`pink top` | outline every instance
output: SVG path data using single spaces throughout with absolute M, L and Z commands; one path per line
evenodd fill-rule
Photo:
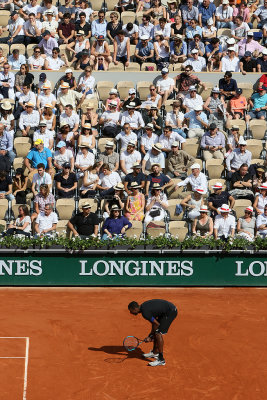
M 117 106 L 116 111 L 120 111 L 119 107 L 120 103 L 120 99 L 121 98 L 117 97 L 114 99 L 109 99 L 108 97 L 107 102 L 107 104 L 108 106 L 111 101 L 116 101 L 117 102 Z
M 239 16 L 243 17 L 243 22 L 250 22 L 250 11 L 248 7 L 247 7 L 244 9 L 240 9 L 239 7 L 235 7 L 233 10 L 233 17 Z

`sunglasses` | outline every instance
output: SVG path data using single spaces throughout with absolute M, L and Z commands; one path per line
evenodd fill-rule
M 34 53 L 42 53 L 40 51 L 36 51 L 35 49 Z
M 70 167 L 68 166 L 63 167 L 66 169 L 70 169 Z

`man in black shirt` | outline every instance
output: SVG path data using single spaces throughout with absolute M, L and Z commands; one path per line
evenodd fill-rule
M 85 12 L 81 12 L 79 16 L 80 20 L 77 20 L 75 24 L 75 30 L 76 32 L 83 31 L 85 35 L 85 39 L 89 39 L 91 36 L 91 25 L 87 22 L 86 21 L 86 16 Z
M 257 63 L 255 59 L 252 59 L 252 54 L 250 51 L 246 51 L 244 54 L 244 58 L 243 56 L 240 60 L 240 73 L 241 71 L 243 75 L 246 75 L 247 72 L 256 72 Z
M 78 237 L 79 236 L 82 238 L 86 238 L 90 236 L 92 236 L 97 237 L 98 231 L 98 219 L 96 215 L 96 214 L 91 212 L 91 206 L 89 202 L 85 202 L 82 206 L 82 212 L 79 213 L 70 219 L 67 226 L 73 233 L 74 237 Z
M 152 173 L 147 176 L 146 186 L 145 195 L 149 196 L 148 195 L 152 188 L 154 183 L 158 183 L 162 189 L 163 190 L 164 190 L 173 185 L 173 183 L 172 179 L 168 176 L 164 174 L 163 175 L 160 165 L 156 163 L 152 165 L 151 169 Z
M 130 187 L 132 182 L 137 182 L 139 186 L 140 184 L 141 189 L 143 189 L 145 185 L 146 177 L 141 170 L 141 165 L 138 162 L 134 163 L 132 168 L 133 170 L 133 172 L 128 174 L 125 176 L 124 185 L 125 189 L 129 196 L 131 194 L 131 190 L 129 190 L 129 186 Z
M 245 163 L 243 163 L 238 171 L 234 172 L 231 179 L 232 190 L 229 193 L 236 199 L 247 199 L 251 201 L 253 204 L 254 200 L 254 194 L 252 190 L 252 176 L 248 171 L 249 166 Z
M 224 99 L 225 100 L 230 100 L 236 93 L 237 87 L 237 83 L 235 79 L 232 79 L 232 74 L 230 71 L 226 71 L 228 72 L 225 72 L 224 77 L 219 80 L 219 87 L 221 95 Z
M 135 315 L 142 314 L 142 316 L 152 324 L 151 331 L 147 338 L 145 338 L 145 342 L 154 341 L 153 350 L 148 353 L 142 355 L 146 358 L 155 358 L 156 360 L 147 364 L 154 367 L 155 366 L 165 365 L 166 364 L 165 360 L 163 356 L 163 344 L 164 344 L 162 335 L 166 334 L 171 324 L 177 315 L 177 310 L 175 305 L 165 300 L 158 299 L 154 299 L 145 302 L 140 305 L 135 301 L 129 302 L 128 308 L 131 314 Z
M 235 203 L 235 199 L 230 195 L 228 191 L 224 191 L 222 190 L 223 186 L 221 182 L 216 182 L 212 187 L 213 191 L 214 189 L 214 193 L 212 193 L 208 199 L 208 206 L 212 213 L 212 217 L 215 217 L 218 213 L 219 215 L 218 209 L 224 204 L 228 204 L 232 210 Z M 230 206 L 229 204 L 230 201 Z

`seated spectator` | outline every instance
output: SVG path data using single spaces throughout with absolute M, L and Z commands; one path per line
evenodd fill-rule
M 101 57 L 103 57 L 105 61 L 108 65 L 112 62 L 112 58 L 110 54 L 110 50 L 107 41 L 104 40 L 104 36 L 103 35 L 99 35 L 97 38 L 97 40 L 93 42 L 91 49 L 91 54 L 90 59 L 92 64 L 95 65 L 97 60 L 97 57 L 101 55 Z
M 83 203 L 82 206 L 82 212 L 80 212 L 73 217 L 72 217 L 68 223 L 68 227 L 71 231 L 73 233 L 74 237 L 86 238 L 90 236 L 97 237 L 99 224 L 96 214 L 91 212 L 91 207 L 90 203 Z
M 52 133 L 53 137 L 55 136 L 56 118 L 56 117 L 52 110 L 53 109 L 53 105 L 48 103 L 44 105 L 43 111 L 40 117 L 40 119 L 41 121 L 46 123 L 46 129 Z
M 247 206 L 244 211 L 244 216 L 239 218 L 237 222 L 237 235 L 246 239 L 247 240 L 252 242 L 254 240 L 254 236 L 256 231 L 256 219 L 253 215 L 253 207 Z
M 110 22 L 107 23 L 107 37 L 109 40 L 110 44 L 112 44 L 113 43 L 115 38 L 118 33 L 122 28 L 122 24 L 121 23 L 118 19 L 118 13 L 116 12 L 111 12 L 110 15 Z
M 187 0 L 186 5 L 183 5 L 181 8 L 182 17 L 184 25 L 187 26 L 189 25 L 191 20 L 193 19 L 196 21 L 198 21 L 199 12 L 197 7 L 193 5 L 193 0 Z
M 172 111 L 167 113 L 166 117 L 165 124 L 171 127 L 173 131 L 174 132 L 178 133 L 182 138 L 186 138 L 186 134 L 184 132 L 182 128 L 183 128 L 184 114 L 181 109 L 182 105 L 181 99 L 177 99 L 179 100 L 176 100 L 171 104 L 173 109 Z
M 198 36 L 202 37 L 202 28 L 199 24 L 198 26 L 198 21 L 195 19 L 191 19 L 189 22 L 188 26 L 186 27 L 185 34 L 187 40 L 192 41 L 195 35 L 200 35 Z
M 198 72 L 205 71 L 206 69 L 206 61 L 204 57 L 200 56 L 199 57 L 199 52 L 197 48 L 193 49 L 191 53 L 192 57 L 188 58 L 182 65 L 182 68 L 186 69 L 185 68 L 190 65 L 192 66 L 194 72 Z
M 12 193 L 12 180 L 11 178 L 5 170 L 0 170 L 0 199 L 6 199 L 10 201 L 11 201 L 14 199 L 14 195 Z
M 11 69 L 14 70 L 19 70 L 24 63 L 24 69 L 26 66 L 26 59 L 24 55 L 20 54 L 18 49 L 14 49 L 12 52 L 12 53 L 8 58 L 8 64 L 9 64 Z M 25 80 L 25 75 L 24 78 Z
M 222 191 L 223 187 L 222 183 L 218 182 L 216 182 L 212 187 L 212 188 L 214 192 L 210 194 L 209 198 L 208 199 L 208 206 L 211 211 L 211 215 L 213 218 L 220 213 L 219 208 L 224 204 L 229 204 L 230 202 L 230 208 L 234 208 L 233 207 L 235 203 L 235 199 L 230 195 L 228 191 Z
M 221 58 L 222 54 L 222 47 L 220 44 L 220 40 L 217 38 L 212 38 L 210 41 L 210 43 L 206 45 L 205 51 L 206 53 L 206 57 L 210 60 L 214 55 L 219 56 L 219 60 Z
M 233 173 L 231 179 L 231 185 L 232 189 L 230 190 L 229 194 L 235 198 L 233 199 L 247 199 L 251 201 L 252 203 L 254 200 L 254 194 L 252 190 L 252 176 L 248 171 L 249 166 L 245 163 L 244 163 L 240 166 L 239 170 Z
M 163 134 L 161 135 L 160 136 L 158 140 L 162 147 L 162 153 L 163 151 L 165 157 L 167 158 L 169 153 L 171 152 L 171 146 L 173 142 L 178 142 L 181 149 L 183 149 L 183 145 L 186 141 L 183 137 L 176 132 L 172 132 L 172 127 L 166 125 L 163 129 Z
M 178 92 L 178 96 L 182 98 L 186 95 L 189 94 L 189 90 L 191 86 L 197 87 L 195 86 L 197 85 L 202 86 L 204 91 L 206 88 L 205 84 L 201 82 L 199 78 L 195 75 L 192 74 L 193 69 L 192 65 L 188 65 L 185 67 L 185 71 L 175 77 L 174 82 L 175 80 L 175 91 Z
M 151 149 L 154 144 L 158 142 L 158 137 L 154 132 L 154 127 L 152 123 L 148 123 L 145 127 L 145 132 L 141 137 L 141 139 L 140 152 L 145 156 L 147 152 Z
M 92 20 L 97 16 L 97 12 L 92 10 L 92 9 L 86 0 L 81 0 L 80 2 L 80 6 L 77 10 L 76 8 L 76 17 L 79 17 L 80 13 L 83 12 L 86 14 L 86 21 L 88 22 Z
M 61 56 L 59 56 L 60 54 L 60 50 L 58 47 L 54 47 L 52 50 L 52 56 L 47 56 L 44 63 L 44 69 L 47 70 L 51 70 L 56 71 L 60 70 L 63 66 L 68 66 L 68 62 L 64 54 L 61 54 Z
M 45 83 L 42 87 L 43 92 L 38 95 L 37 99 L 37 103 L 36 105 L 39 112 L 41 115 L 44 110 L 46 104 L 51 104 L 53 109 L 55 108 L 57 100 L 55 96 L 52 92 L 52 89 L 51 84 Z
M 18 119 L 21 113 L 26 110 L 26 104 L 29 102 L 33 103 L 36 107 L 36 95 L 31 89 L 31 88 L 30 84 L 25 85 L 24 83 L 23 86 L 19 86 L 19 82 L 17 80 L 17 73 L 16 75 L 16 80 L 18 84 L 17 86 L 16 84 L 16 89 L 19 91 L 15 94 L 18 100 L 18 104 L 16 108 L 16 110 L 14 114 L 15 119 Z
M 110 194 L 108 199 L 107 197 L 104 203 L 104 209 L 103 218 L 105 219 L 109 217 L 113 206 L 115 206 L 123 210 L 124 208 L 125 199 L 124 194 L 124 185 L 120 182 L 111 189 Z
M 169 63 L 170 57 L 170 50 L 169 41 L 165 39 L 161 31 L 159 31 L 155 33 L 154 49 L 155 57 L 155 61 L 157 65 L 157 69 L 163 71 L 166 67 L 165 68 L 165 63 Z
M 258 57 L 260 52 L 261 53 L 264 49 L 265 48 L 258 43 L 258 42 L 253 39 L 253 32 L 249 31 L 248 33 L 247 31 L 247 37 L 241 39 L 238 43 L 238 53 L 239 57 L 244 57 L 245 53 L 246 52 L 250 52 L 253 57 Z
M 168 68 L 164 68 L 161 70 L 161 74 L 162 76 L 157 82 L 157 91 L 162 97 L 162 105 L 164 105 L 167 99 L 172 98 L 173 96 L 174 84 L 174 80 L 168 76 L 169 72 Z
M 55 201 L 53 194 L 50 191 L 49 185 L 45 183 L 41 183 L 39 191 L 35 196 L 34 201 L 34 211 L 32 215 L 31 216 L 31 221 L 33 222 L 41 212 L 43 213 L 46 205 L 50 204 L 53 210 L 53 208 Z
M 187 121 L 189 130 L 188 131 L 188 138 L 198 137 L 202 137 L 204 133 L 204 129 L 207 129 L 208 125 L 208 122 L 206 114 L 202 111 L 202 107 L 200 106 L 195 106 L 194 110 L 192 110 L 188 112 L 184 115 L 185 120 Z
M 169 176 L 165 175 L 162 171 L 160 164 L 156 163 L 154 164 L 153 164 L 151 168 L 151 172 L 147 177 L 146 185 L 145 190 L 145 195 L 148 196 L 151 192 L 155 184 L 159 184 L 161 188 L 161 190 L 164 190 L 173 185 L 173 181 L 171 180 Z
M 190 86 L 189 89 L 189 94 L 186 94 L 184 98 L 183 105 L 184 110 L 185 108 L 186 113 L 188 113 L 193 110 L 197 107 L 202 109 L 203 105 L 203 100 L 201 96 L 202 95 L 197 94 L 197 90 L 195 86 Z
M 141 114 L 139 111 L 136 111 L 135 102 L 131 102 L 126 106 L 127 110 L 120 115 L 120 123 L 123 127 L 125 123 L 129 123 L 131 127 L 132 131 L 139 135 L 140 131 L 144 126 L 145 125 Z
M 59 20 L 60 19 L 62 19 L 65 13 L 69 13 L 71 15 L 71 19 L 74 20 L 75 18 L 75 8 L 73 4 L 72 5 L 71 0 L 65 0 L 65 5 L 63 5 L 59 6 L 58 11 Z M 79 15 L 80 19 L 81 17 L 81 12 Z
M 44 147 L 44 142 L 40 139 L 38 139 L 38 140 L 34 142 L 34 146 L 30 151 L 26 157 L 24 161 L 26 168 L 28 168 L 31 178 L 37 171 L 35 170 L 38 168 L 38 164 L 42 163 L 47 171 L 51 175 L 53 175 L 52 159 L 52 155 L 51 151 L 47 148 Z
M 250 29 L 250 28 L 246 22 L 243 22 L 243 17 L 241 16 L 236 16 L 234 19 L 234 24 L 231 31 L 232 36 L 234 39 L 239 41 L 246 37 L 248 32 Z
M 211 42 L 211 41 L 214 37 L 215 39 L 217 34 L 217 29 L 214 25 L 214 23 L 213 18 L 209 18 L 207 22 L 207 26 L 204 26 L 202 30 L 202 34 L 203 40 L 206 45 Z M 207 54 L 207 49 L 206 52 Z
M 239 127 L 238 125 L 233 125 L 231 128 L 230 132 L 228 135 L 227 144 L 228 154 L 225 155 L 228 156 L 232 151 L 238 147 L 239 143 L 240 136 Z
M 58 95 L 57 99 L 57 103 L 60 113 L 62 113 L 65 107 L 70 104 L 73 108 L 75 110 L 80 107 L 83 102 L 85 98 L 85 94 L 80 93 L 74 90 L 71 90 L 68 83 L 62 83 L 60 86 L 61 91 Z
M 188 217 L 191 221 L 200 216 L 200 210 L 203 205 L 204 205 L 204 201 L 202 195 L 204 194 L 204 190 L 201 188 L 195 188 L 191 193 L 182 200 L 180 204 L 183 208 L 183 209 L 188 211 L 187 216 L 188 214 Z
M 54 48 L 58 48 L 58 44 L 57 40 L 53 37 L 52 37 L 50 32 L 47 30 L 45 30 L 42 34 L 42 40 L 39 42 L 38 47 L 42 49 L 45 56 L 49 56 L 52 57 L 52 53 Z
M 177 35 L 173 36 L 173 40 L 170 44 L 170 62 L 173 63 L 182 63 L 186 60 L 187 56 L 187 45 L 185 41 L 183 41 L 183 36 L 179 34 L 175 34 Z
M 92 132 L 91 125 L 89 124 L 85 124 L 82 128 L 81 133 L 78 139 L 78 145 L 80 145 L 81 143 L 88 144 L 89 150 L 90 148 L 95 155 L 96 151 L 95 147 L 96 143 L 95 138 Z
M 47 79 L 47 75 L 43 72 L 39 75 L 39 81 L 37 85 L 37 93 L 38 95 L 42 93 L 43 93 L 43 88 L 44 84 L 46 87 L 46 85 L 52 87 L 51 84 L 51 82 Z
M 14 100 L 15 98 L 14 89 L 15 79 L 15 75 L 11 72 L 10 71 L 10 67 L 8 63 L 4 63 L 3 66 L 3 70 L 0 74 L 0 99 L 6 98 L 5 99 L 9 98 Z
M 257 234 L 263 238 L 265 238 L 267 234 L 267 204 L 264 208 L 264 213 L 258 215 L 256 220 Z
M 130 40 L 129 38 L 125 36 L 124 31 L 120 30 L 115 37 L 113 42 L 114 50 L 113 61 L 116 66 L 119 62 L 123 63 L 126 67 L 128 67 L 130 63 Z
M 115 138 L 116 141 L 120 143 L 120 152 L 122 152 L 126 150 L 129 143 L 130 142 L 134 142 L 137 146 L 137 135 L 133 132 L 132 131 L 130 126 L 129 123 L 125 123 L 123 127 L 123 129 Z
M 125 11 L 133 11 L 134 9 L 134 4 L 133 0 L 119 0 L 118 4 L 113 8 L 121 13 Z
M 45 18 L 42 23 L 42 34 L 46 31 L 50 32 L 52 38 L 56 40 L 57 42 L 58 36 L 57 32 L 58 30 L 58 25 L 59 25 L 58 21 L 54 18 L 53 13 L 53 11 L 47 11 Z M 58 46 L 58 43 L 55 45 Z
M 233 47 L 229 47 L 226 56 L 222 57 L 221 62 L 222 60 L 222 72 L 229 72 L 227 71 L 234 72 L 240 72 L 239 59 L 240 58 L 236 57 L 235 48 Z
M 245 1 L 241 1 L 241 3 L 233 8 L 233 17 L 239 16 L 239 15 L 243 17 L 243 21 L 247 23 L 248 23 L 249 27 L 252 28 L 251 20 L 250 9 L 247 5 L 247 2 Z
M 33 176 L 32 180 L 32 184 L 31 189 L 34 196 L 37 196 L 38 193 L 40 193 L 40 188 L 41 184 L 45 184 L 48 186 L 49 192 L 52 192 L 52 181 L 51 177 L 49 173 L 45 172 L 45 169 L 44 164 L 41 163 L 37 165 L 37 171 Z
M 235 79 L 232 79 L 232 74 L 230 71 L 226 71 L 224 75 L 224 77 L 219 80 L 219 87 L 221 95 L 221 99 L 226 100 L 230 100 L 236 93 L 237 88 L 237 83 Z
M 113 187 L 117 185 L 119 183 L 121 183 L 121 179 L 119 174 L 115 171 L 110 169 L 109 165 L 105 163 L 101 165 L 101 173 L 99 177 L 100 179 L 99 183 L 97 185 L 97 190 L 98 188 L 101 192 L 100 193 L 100 197 L 104 198 L 106 196 L 110 195 L 114 191 Z
M 27 21 L 23 24 L 25 38 L 24 43 L 26 47 L 30 44 L 38 44 L 42 39 L 41 35 L 42 27 L 42 22 L 36 19 L 36 15 L 32 12 L 28 15 L 28 17 Z
M 252 16 L 253 17 L 257 20 L 258 24 L 257 28 L 260 29 L 262 28 L 266 21 L 267 17 L 267 4 L 266 0 L 264 0 L 264 4 L 259 7 L 256 7 L 256 11 L 255 9 Z
M 81 51 L 81 56 L 76 63 L 75 68 L 77 70 L 84 70 L 88 68 L 91 68 L 90 53 L 88 50 L 85 49 Z M 108 66 L 108 64 L 102 61 L 102 65 L 103 65 L 106 67 L 102 69 L 104 70 L 107 70 Z M 102 56 L 101 55 L 102 60 L 104 60 Z M 95 68 L 95 70 L 99 70 L 97 69 Z M 100 56 L 99 57 L 100 59 Z
M 101 153 L 100 153 L 99 157 L 100 167 L 104 165 L 102 164 L 106 164 L 108 165 L 111 172 L 115 172 L 118 170 L 119 166 L 119 154 L 114 151 L 114 143 L 111 141 L 107 141 L 105 145 L 105 151 Z
M 156 135 L 159 136 L 162 132 L 163 120 L 159 112 L 159 111 L 158 107 L 152 104 L 150 108 L 146 113 L 144 116 L 144 122 L 146 125 L 151 124 L 153 125 L 153 128 Z
M 132 172 L 132 165 L 136 162 L 140 163 L 141 161 L 141 156 L 140 152 L 136 150 L 136 142 L 131 140 L 130 140 L 127 145 L 127 149 L 122 152 L 121 151 L 120 159 L 120 163 L 121 177 L 125 176 L 126 175 L 131 172 Z
M 66 148 L 66 143 L 63 141 L 59 141 L 56 146 L 57 149 L 54 154 L 54 165 L 58 172 L 63 171 L 63 165 L 68 164 L 70 165 L 70 172 L 73 172 L 74 168 L 74 159 L 73 152 L 69 149 Z
M 253 189 L 256 194 L 257 195 L 260 191 L 259 187 L 264 186 L 262 185 L 266 183 L 266 178 L 265 167 L 261 165 L 258 165 L 256 168 L 255 174 L 253 177 Z M 253 205 L 254 207 L 254 204 Z
M 246 73 L 249 72 L 256 72 L 256 70 L 257 64 L 255 59 L 252 59 L 252 53 L 249 51 L 247 51 L 243 54 L 245 55 L 240 59 L 240 72 L 244 75 L 248 74 Z
M 198 55 L 199 57 L 203 57 L 205 54 L 205 46 L 203 42 L 201 40 L 201 35 L 197 34 L 195 34 L 193 38 L 194 39 L 190 41 L 188 45 L 188 57 L 193 57 L 192 52 L 193 50 L 197 50 L 198 51 Z
M 233 28 L 234 25 L 233 20 L 233 8 L 229 5 L 229 1 L 227 0 L 223 0 L 221 5 L 217 7 L 216 12 L 216 23 L 217 29 L 226 28 L 234 29 Z
M 104 222 L 103 227 L 103 233 L 102 240 L 111 239 L 120 235 L 125 236 L 125 232 L 132 227 L 132 225 L 126 217 L 120 215 L 121 210 L 118 206 L 114 205 L 112 207 L 110 218 L 109 216 Z
M 201 2 L 198 8 L 199 14 L 199 18 L 198 16 L 200 26 L 206 26 L 209 19 L 212 18 L 215 20 L 216 8 L 216 6 L 208 0 L 203 0 L 202 4 Z
M 102 10 L 101 9 L 98 13 L 98 19 L 93 20 L 91 26 L 91 32 L 92 38 L 91 36 L 91 41 L 94 42 L 98 40 L 99 36 L 103 36 L 103 39 L 106 38 L 107 34 L 107 22 L 105 19 L 105 12 Z
M 10 132 L 9 132 L 5 129 L 4 128 L 4 124 L 2 123 L 0 123 L 0 158 L 5 157 L 7 157 L 9 160 L 11 164 L 12 164 L 16 156 L 16 155 L 13 149 L 13 138 Z
M 95 111 L 93 104 L 89 102 L 86 107 L 86 112 L 82 114 L 81 122 L 81 126 L 84 126 L 84 124 L 91 124 L 91 128 L 93 132 L 93 135 L 96 136 L 98 135 L 97 127 L 98 125 L 98 115 Z
M 74 41 L 75 31 L 75 26 L 71 21 L 71 14 L 69 13 L 65 13 L 63 16 L 63 22 L 60 23 L 58 27 L 59 40 L 59 44 L 68 44 Z
M 88 144 L 86 143 L 81 143 L 78 147 L 80 149 L 76 157 L 75 162 L 75 167 L 79 170 L 78 172 L 78 176 L 79 178 L 83 176 L 84 171 L 89 167 L 93 165 L 94 165 L 95 159 L 93 152 L 91 152 Z
M 224 159 L 225 147 L 225 137 L 223 133 L 219 131 L 217 127 L 214 123 L 209 126 L 209 130 L 202 136 L 201 143 L 201 147 L 203 150 L 203 156 L 205 161 L 206 161 L 213 158 L 215 159 L 219 159 L 223 160 Z
M 53 209 L 53 205 L 51 204 L 46 204 L 44 210 L 44 212 L 40 212 L 37 217 L 36 220 L 35 227 L 34 227 L 36 234 L 36 236 L 47 237 L 54 237 L 58 221 L 58 218 L 56 213 L 52 211 Z
M 27 237 L 30 237 L 31 233 L 31 219 L 30 219 L 28 207 L 25 205 L 20 205 L 18 208 L 18 217 L 15 221 L 14 223 L 9 224 L 7 231 L 3 234 L 3 236 L 16 235 L 23 235 Z
M 227 240 L 227 239 L 231 237 L 233 238 L 235 233 L 235 227 L 236 225 L 234 216 L 229 214 L 231 210 L 227 204 L 223 204 L 219 209 L 220 214 L 215 217 L 214 226 L 214 235 L 215 239 Z
M 145 223 L 147 225 L 152 221 L 160 221 L 164 219 L 166 215 L 166 211 L 168 208 L 168 202 L 166 194 L 163 192 L 163 188 L 161 187 L 160 183 L 154 183 L 151 189 L 151 193 L 148 198 L 146 206 Z
M 60 115 L 60 123 L 64 122 L 63 121 L 69 125 L 70 126 L 70 130 L 76 135 L 79 127 L 79 117 L 77 113 L 73 110 L 73 106 L 71 105 L 67 105 L 65 108 L 64 112 Z
M 135 61 L 141 64 L 144 62 L 153 62 L 154 58 L 154 48 L 153 44 L 149 41 L 149 35 L 140 35 L 140 40 L 139 42 L 136 46 L 134 55 L 135 57 Z
M 251 111 L 244 117 L 247 122 L 251 119 L 256 119 L 265 120 L 266 116 L 267 102 L 267 95 L 266 90 L 267 88 L 265 86 L 261 86 L 258 90 L 257 93 L 255 93 L 250 97 L 248 102 L 250 106 Z
M 256 194 L 255 199 L 253 204 L 253 208 L 254 208 L 257 214 L 257 215 L 265 213 L 264 212 L 264 208 L 267 203 L 267 184 L 265 183 L 261 183 L 259 187 L 258 186 L 259 193 Z
M 197 162 L 191 166 L 192 173 L 184 180 L 180 182 L 175 186 L 175 191 L 176 189 L 177 191 L 180 186 L 187 186 L 188 182 L 190 184 L 193 191 L 198 188 L 199 188 L 203 189 L 203 193 L 204 195 L 207 191 L 208 187 L 207 179 L 205 175 L 205 174 L 200 171 L 200 166 Z
M 156 36 L 157 32 L 161 32 L 163 36 L 164 40 L 168 41 L 169 42 L 171 34 L 171 28 L 169 23 L 168 25 L 166 18 L 164 17 L 159 18 L 159 24 L 155 24 L 156 20 L 154 20 L 154 29 L 153 27 L 154 35 L 154 39 L 156 39 Z M 166 8 L 161 6 L 164 13 L 166 12 Z
M 149 88 L 150 93 L 148 95 L 146 100 L 142 102 L 141 107 L 147 110 L 147 113 L 144 115 L 146 116 L 149 111 L 152 107 L 156 107 L 156 109 L 160 109 L 162 104 L 162 97 L 157 92 L 156 85 L 152 84 L 151 84 Z
M 42 14 L 44 20 L 46 20 L 46 17 L 48 13 L 52 12 L 54 14 L 52 14 L 55 20 L 58 20 L 58 8 L 52 4 L 52 0 L 44 0 L 43 6 L 38 9 L 37 18 L 40 19 Z
M 125 176 L 124 183 L 124 188 L 128 195 L 132 194 L 132 192 L 131 187 L 132 183 L 137 183 L 140 189 L 143 189 L 145 185 L 146 177 L 142 172 L 141 169 L 141 164 L 137 162 L 133 164 L 132 168 L 133 172 L 130 173 Z
M 153 165 L 157 164 L 158 165 L 163 169 L 165 168 L 165 158 L 163 153 L 162 152 L 162 147 L 160 143 L 155 143 L 152 147 L 146 154 L 142 161 L 142 169 L 143 173 L 147 174 L 151 169 Z
M 126 109 L 127 111 L 127 107 L 130 103 L 134 103 L 135 105 L 135 110 L 139 110 L 141 105 L 141 101 L 138 96 L 137 98 L 136 91 L 134 88 L 130 88 L 128 92 L 129 94 L 129 96 L 128 97 L 124 99 L 123 103 L 123 107 L 124 111 Z
M 168 156 L 168 158 L 166 162 L 166 166 L 167 174 L 170 178 L 178 178 L 183 179 L 187 177 L 187 173 L 188 169 L 192 166 L 195 160 L 194 157 L 193 157 L 184 151 L 179 149 L 179 143 L 177 142 L 173 142 L 171 146 L 171 151 Z
M 26 202 L 26 198 L 28 181 L 28 177 L 25 176 L 22 168 L 17 168 L 15 172 L 15 175 L 13 179 L 12 191 L 15 198 L 17 204 L 25 204 Z
M 37 127 L 39 126 L 40 118 L 38 111 L 34 110 L 35 105 L 33 103 L 29 102 L 27 103 L 26 104 L 26 110 L 21 113 L 19 120 L 19 130 L 17 130 L 15 136 L 18 137 L 28 137 L 33 138 L 33 134 Z
M 81 52 L 84 50 L 90 51 L 90 44 L 88 38 L 85 38 L 85 33 L 82 29 L 76 33 L 76 39 L 71 41 L 68 45 L 67 43 L 66 49 L 71 53 L 72 62 L 75 63 L 81 58 Z
M 85 94 L 86 97 L 94 93 L 95 79 L 91 74 L 92 72 L 92 68 L 89 66 L 85 68 L 84 73 L 79 79 L 78 86 L 77 90 L 83 94 Z
M 224 98 L 220 99 L 220 91 L 219 87 L 216 87 L 216 86 L 212 89 L 211 94 L 207 99 L 203 107 L 208 113 L 212 114 L 216 112 L 219 106 L 223 106 L 224 109 L 226 109 L 226 105 L 223 99 Z
M 220 57 L 217 55 L 213 55 L 209 57 L 207 65 L 207 72 L 221 72 L 221 64 Z
M 51 150 L 53 150 L 54 141 L 53 134 L 51 131 L 47 130 L 47 125 L 45 121 L 41 121 L 39 124 L 39 129 L 36 130 L 33 135 L 33 142 L 34 142 L 39 139 L 40 139 L 43 141 L 44 145 L 44 147 L 48 148 Z
M 194 219 L 192 226 L 192 232 L 193 236 L 198 235 L 202 237 L 208 237 L 213 235 L 213 222 L 212 218 L 208 215 L 208 208 L 206 205 L 202 205 L 199 211 L 200 215 Z
M 65 162 L 62 166 L 61 172 L 60 173 L 55 175 L 55 179 L 57 191 L 59 198 L 71 198 L 75 195 L 75 191 L 77 187 L 77 180 L 75 172 L 71 172 L 71 164 L 67 162 Z
M 257 58 L 257 72 L 266 73 L 267 71 L 267 50 L 265 47 L 262 51 L 262 56 Z
M 113 137 L 113 138 L 117 135 L 120 122 L 119 121 L 120 115 L 119 111 L 116 111 L 117 107 L 117 103 L 114 99 L 109 104 L 108 106 L 108 110 L 104 112 L 101 116 L 99 121 L 99 125 L 103 125 L 103 136 L 106 137 Z M 124 123 L 122 123 L 123 127 Z
M 227 157 L 226 162 L 227 169 L 230 174 L 228 172 L 228 176 L 230 180 L 233 173 L 237 171 L 238 171 L 243 164 L 247 164 L 249 168 L 251 161 L 251 159 L 252 155 L 250 151 L 246 149 L 247 142 L 246 142 L 242 136 L 241 136 L 238 143 L 238 148 L 237 148 L 231 152 L 229 156 Z
M 100 162 L 96 162 L 93 166 L 88 167 L 88 168 L 84 173 L 82 184 L 80 188 L 80 197 L 82 198 L 86 198 L 95 197 L 97 193 L 96 188 L 97 185 L 99 181 L 99 177 L 98 175 L 101 167 Z
M 121 101 L 119 96 L 118 93 L 117 89 L 113 88 L 109 91 L 109 96 L 106 101 L 105 105 L 105 109 L 106 111 L 108 110 L 108 106 L 111 101 L 115 101 L 117 102 L 117 106 L 116 111 L 120 111 L 120 105 Z
M 149 15 L 143 15 L 142 19 L 142 23 L 140 24 L 138 29 L 139 37 L 140 38 L 145 35 L 148 36 L 148 40 L 151 41 L 153 40 L 154 29 L 154 25 L 150 22 L 151 19 Z M 140 0 L 138 4 L 137 10 L 136 12 L 140 11 L 138 10 L 139 6 L 143 4 L 142 0 L 141 2 Z M 148 2 L 147 0 L 145 4 L 149 4 L 149 0 Z
M 134 23 L 129 22 L 129 23 L 123 25 L 122 27 L 123 33 L 124 31 L 125 37 L 126 37 L 130 39 L 130 44 L 137 45 L 138 43 L 138 26 Z
M 70 89 L 77 90 L 77 85 L 75 75 L 74 77 L 72 68 L 67 68 L 65 72 L 65 76 L 64 74 L 59 80 L 60 84 L 64 83 L 65 82 L 69 83 Z
M 247 110 L 247 101 L 245 97 L 243 95 L 242 97 L 243 90 L 240 88 L 238 88 L 236 92 L 236 94 L 230 101 L 230 109 L 231 117 L 234 119 L 243 119 L 244 117 L 244 111 Z
M 3 33 L 4 32 L 8 32 L 8 36 L 6 37 L 0 38 L 0 43 L 5 43 L 9 45 L 16 44 L 23 44 L 24 42 L 24 31 L 23 29 L 24 21 L 19 15 L 16 11 L 12 11 L 10 15 L 10 18 L 6 27 L 1 27 L 0 30 L 0 37 Z

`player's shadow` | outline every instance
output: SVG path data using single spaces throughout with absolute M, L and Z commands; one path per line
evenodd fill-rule
M 123 362 L 128 359 L 135 359 L 133 358 L 142 359 L 144 362 L 144 358 L 142 357 L 143 351 L 139 348 L 138 348 L 131 352 L 127 352 L 123 346 L 102 346 L 98 348 L 92 347 L 88 347 L 88 350 L 93 351 L 99 352 L 103 352 L 107 354 L 121 356 L 119 357 L 108 358 L 104 360 L 105 362 L 114 363 L 118 363 Z

